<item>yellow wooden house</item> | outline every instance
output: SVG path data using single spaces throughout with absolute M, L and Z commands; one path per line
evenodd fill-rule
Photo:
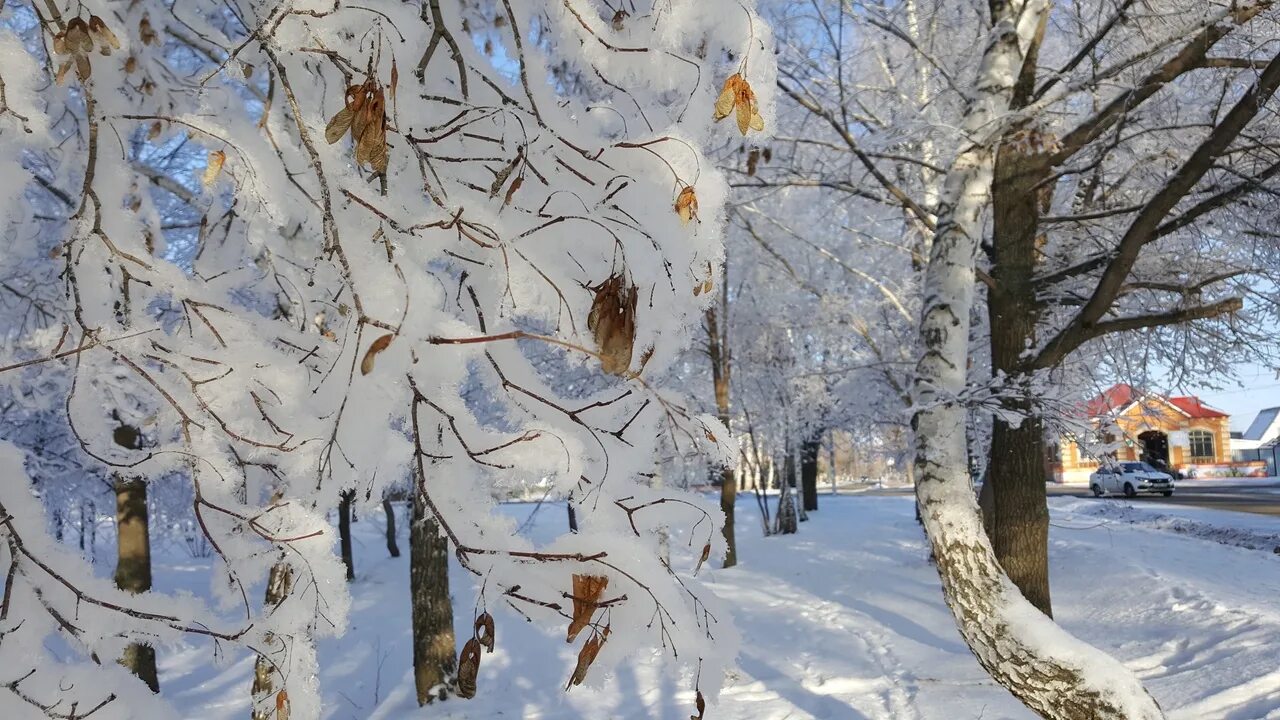
M 1254 474 L 1257 470 L 1249 463 L 1233 463 L 1230 442 L 1229 415 L 1205 404 L 1196 396 L 1169 396 L 1138 390 L 1127 384 L 1116 384 L 1084 405 L 1093 435 L 1083 448 L 1074 438 L 1059 438 L 1057 462 L 1051 462 L 1054 478 L 1058 482 L 1085 484 L 1104 457 L 1118 461 L 1145 461 L 1160 469 L 1174 470 L 1188 477 L 1205 477 Z

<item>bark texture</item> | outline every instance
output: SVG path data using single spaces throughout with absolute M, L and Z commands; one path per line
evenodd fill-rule
M 448 541 L 439 531 L 438 524 L 429 514 L 420 492 L 415 492 L 414 507 L 410 530 L 410 588 L 412 600 L 413 660 L 417 699 L 420 706 L 449 697 L 456 691 L 456 646 L 453 625 L 453 615 L 448 582 Z
M 1112 658 L 1069 635 L 1031 605 L 1002 571 L 986 535 L 967 471 L 966 410 L 961 400 L 966 386 L 970 314 L 973 304 L 976 254 L 982 229 L 980 219 L 993 180 L 995 146 L 1023 58 L 1023 49 L 1038 30 L 1047 7 L 1044 0 L 1007 0 L 991 3 L 993 27 L 961 125 L 968 138 L 948 170 L 924 284 L 924 301 L 919 330 L 921 349 L 913 390 L 917 496 L 924 526 L 933 551 L 946 600 L 970 649 L 987 672 L 1034 712 L 1053 720 L 1158 720 L 1163 712 L 1129 670 Z
M 130 593 L 140 593 L 150 590 L 152 584 L 147 495 L 146 484 L 141 480 L 118 477 L 115 483 L 118 560 L 114 578 L 117 587 Z M 131 643 L 126 648 L 119 662 L 138 677 L 154 692 L 159 692 L 155 650 L 149 644 Z
M 983 499 L 984 521 L 998 561 L 1023 595 L 1045 614 L 1052 616 L 1047 546 L 1049 523 L 1045 487 L 1043 421 L 1029 391 L 1020 397 L 1016 387 L 1035 370 L 1029 366 L 1027 348 L 1036 346 L 1036 329 L 1044 312 L 1033 283 L 1040 239 L 1039 218 L 1049 197 L 1039 189 L 1050 173 L 1046 157 L 1021 150 L 1036 144 L 1023 137 L 1021 143 L 1010 137 L 997 155 L 992 189 L 993 221 L 991 255 L 994 286 L 988 290 L 988 313 L 993 374 L 1014 386 L 1014 392 L 1004 403 L 1007 413 L 1022 420 L 1012 422 L 999 415 L 994 418 Z

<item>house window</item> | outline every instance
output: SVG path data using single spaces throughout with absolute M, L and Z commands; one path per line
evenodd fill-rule
M 1190 453 L 1193 458 L 1201 459 L 1206 458 L 1211 459 L 1215 458 L 1213 433 L 1203 430 L 1193 430 L 1189 432 L 1188 437 L 1190 448 Z

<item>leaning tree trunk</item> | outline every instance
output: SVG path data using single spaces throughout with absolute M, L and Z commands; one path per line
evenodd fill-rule
M 382 503 L 386 520 L 386 543 L 389 554 L 393 558 L 397 558 L 401 555 L 397 542 L 396 522 L 394 508 L 391 500 L 384 497 Z
M 982 229 L 981 217 L 991 186 L 994 162 L 992 150 L 1008 109 L 1016 74 L 1022 63 L 1023 46 L 1047 9 L 1045 0 L 1010 0 L 992 3 L 994 29 L 984 51 L 977 80 L 960 127 L 969 138 L 949 167 L 937 215 L 937 228 L 924 281 L 924 302 L 919 330 L 921 350 L 913 387 L 916 487 L 923 523 L 935 556 L 944 594 L 963 638 L 985 670 L 1037 714 L 1053 720 L 1156 720 L 1164 715 L 1134 675 L 1118 661 L 1071 636 L 1032 606 L 1002 571 L 986 535 L 968 476 L 964 395 L 969 347 L 969 319 L 973 304 L 976 254 Z
M 412 603 L 413 659 L 417 699 L 420 706 L 448 698 L 456 689 L 456 652 L 452 610 L 448 579 L 448 541 L 441 534 L 436 520 L 430 516 L 420 490 L 414 490 L 413 519 L 410 528 L 410 578 Z
M 806 512 L 818 510 L 818 467 L 819 451 L 821 447 L 821 433 L 814 433 L 811 437 L 803 441 L 800 448 L 801 460 L 800 470 L 803 501 L 803 508 Z
M 352 511 L 352 505 L 355 495 L 354 489 L 341 491 L 338 508 L 338 525 L 342 560 L 345 566 L 346 579 L 351 582 L 355 576 L 351 532 L 350 528 Z
M 140 593 L 150 590 L 152 583 L 147 494 L 146 484 L 142 480 L 117 477 L 115 485 L 117 515 L 116 519 L 118 558 L 114 579 L 117 587 L 130 593 Z M 154 692 L 159 692 L 155 650 L 151 645 L 134 642 L 127 646 L 119 662 L 139 678 Z
M 276 717 L 277 703 L 277 686 L 283 688 L 283 680 L 277 667 L 264 654 L 259 654 L 255 660 L 254 671 L 254 679 L 251 690 L 252 709 L 251 720 L 280 720 Z M 280 605 L 288 597 L 291 587 L 292 571 L 289 565 L 283 562 L 278 562 L 271 567 L 266 588 L 264 607 L 269 612 Z M 264 644 L 268 649 L 277 643 L 273 633 L 267 633 L 264 637 Z

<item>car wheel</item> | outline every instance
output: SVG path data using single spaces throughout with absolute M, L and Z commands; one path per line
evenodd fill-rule
M 1095 497 L 1101 498 L 1105 494 L 1101 486 L 1097 484 L 1093 484 L 1091 488 L 1092 492 Z
M 1136 496 L 1136 491 L 1131 483 L 1126 482 L 1123 489 L 1125 497 L 1132 498 Z
M 1173 491 L 1169 490 L 1171 491 L 1165 491 L 1161 494 L 1165 497 L 1170 497 L 1173 495 Z

